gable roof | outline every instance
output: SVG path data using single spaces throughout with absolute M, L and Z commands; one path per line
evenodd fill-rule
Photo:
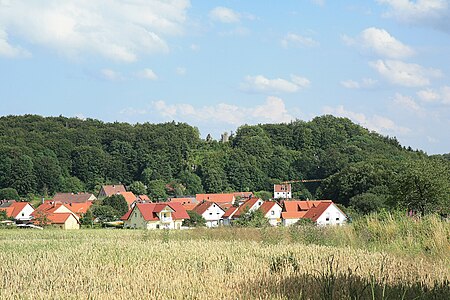
M 30 202 L 19 202 L 13 201 L 15 202 L 9 202 L 9 206 L 5 207 L 0 207 L 0 210 L 6 211 L 6 213 L 8 217 L 17 218 L 21 211 L 28 205 L 29 205 L 32 207 L 29 203 Z
M 150 201 L 150 197 L 149 199 L 148 195 L 139 195 L 138 198 L 142 201 Z
M 0 208 L 2 208 L 9 207 L 11 204 L 16 202 L 16 200 L 0 200 Z
M 133 194 L 135 193 L 129 192 L 119 192 L 121 193 L 117 193 L 123 196 L 128 205 L 129 206 L 137 200 L 137 197 Z
M 263 201 L 259 198 L 252 198 L 247 200 L 241 205 L 240 205 L 238 209 L 233 216 L 234 217 L 238 217 L 242 215 L 246 212 L 247 209 L 251 209 L 258 201 Z
M 195 212 L 201 215 L 205 212 L 213 205 L 215 205 L 220 209 L 225 212 L 219 205 L 214 202 L 210 202 L 206 201 L 197 205 L 193 210 Z
M 145 221 L 155 221 L 159 220 L 158 213 L 168 207 L 172 210 L 172 219 L 176 220 L 185 219 L 189 219 L 189 215 L 187 213 L 185 209 L 181 204 L 177 203 L 137 203 L 133 208 L 128 211 L 125 215 L 121 217 L 121 220 L 128 220 L 132 213 L 135 209 L 139 210 Z
M 209 201 L 217 203 L 232 203 L 235 201 L 235 197 L 234 193 L 221 193 L 219 194 L 197 194 L 196 196 L 196 200 L 200 202 L 204 200 L 205 201 Z
M 69 213 L 55 213 L 53 214 L 48 214 L 47 217 L 48 221 L 53 224 L 63 224 L 71 217 L 69 216 L 73 216 L 73 214 Z M 79 223 L 78 219 L 75 218 L 75 220 Z
M 224 216 L 223 214 L 223 218 L 231 218 L 238 209 L 238 207 L 235 207 L 234 206 L 230 207 L 227 211 L 226 209 Z
M 106 196 L 112 196 L 112 195 L 124 192 L 126 192 L 125 186 L 120 184 L 118 185 L 106 185 L 102 186 L 102 189 Z
M 280 206 L 279 205 L 277 202 L 271 201 L 267 201 L 265 202 L 261 205 L 259 209 L 263 212 L 264 216 L 265 215 L 276 205 Z
M 291 201 L 283 201 L 282 204 L 283 207 L 282 218 L 287 219 L 294 219 L 307 218 L 306 214 L 312 210 L 310 209 L 314 209 L 323 203 L 328 204 L 332 204 L 332 200 L 305 200 L 307 201 L 299 200 L 293 200 Z M 314 212 L 316 210 L 313 210 L 313 214 Z
M 304 217 L 305 218 L 311 219 L 312 221 L 316 222 L 321 215 L 325 212 L 325 210 L 333 204 L 332 202 L 323 202 L 319 204 L 319 205 L 308 210 Z
M 58 201 L 64 203 L 81 203 L 95 200 L 96 198 L 93 194 L 87 193 L 75 193 L 77 194 L 71 193 L 56 193 L 53 198 L 53 201 Z
M 71 203 L 65 206 L 71 210 L 71 211 L 80 216 L 88 211 L 92 205 L 92 202 L 86 202 L 84 203 Z

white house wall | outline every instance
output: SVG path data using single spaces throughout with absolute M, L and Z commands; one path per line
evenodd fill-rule
M 317 225 L 342 225 L 346 220 L 347 219 L 345 215 L 339 210 L 335 204 L 332 204 L 327 208 L 317 220 Z
M 34 211 L 33 207 L 29 204 L 28 203 L 16 217 L 16 220 L 21 221 L 28 221 L 32 219 L 31 215 Z
M 202 214 L 202 216 L 206 221 L 206 226 L 209 227 L 216 227 L 218 226 L 220 221 L 225 213 L 219 206 L 214 203 L 213 204 L 209 206 L 207 210 Z
M 268 219 L 271 226 L 276 226 L 280 224 L 281 222 L 281 216 L 282 208 L 277 204 L 275 204 L 267 213 L 265 216 Z

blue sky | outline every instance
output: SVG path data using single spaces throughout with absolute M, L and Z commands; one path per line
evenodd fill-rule
M 81 118 L 97 118 L 104 121 L 149 122 L 182 121 L 198 127 L 203 137 L 210 133 L 217 139 L 223 131 L 235 131 L 239 125 L 307 120 L 325 114 L 347 117 L 365 127 L 385 135 L 396 136 L 403 145 L 421 149 L 431 154 L 450 152 L 450 4 L 448 0 L 416 0 L 338 1 L 322 0 L 250 1 L 126 0 L 88 0 L 70 1 L 48 0 L 0 0 L 0 115 L 40 114 L 46 116 L 75 116 Z

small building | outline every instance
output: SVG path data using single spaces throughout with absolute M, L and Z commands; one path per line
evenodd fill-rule
M 183 220 L 189 219 L 189 216 L 184 208 L 180 203 L 138 203 L 131 208 L 121 219 L 124 223 L 124 228 L 156 229 L 181 229 Z
M 0 210 L 6 211 L 6 215 L 10 218 L 13 218 L 17 224 L 24 224 L 29 223 L 32 218 L 32 214 L 34 211 L 34 209 L 29 202 L 17 202 L 13 200 L 11 201 L 2 201 L 1 205 L 0 206 Z
M 74 205 L 80 205 L 75 203 L 69 204 L 56 203 L 52 201 L 46 201 L 38 207 L 32 214 L 32 222 L 36 225 L 42 226 L 47 225 L 54 225 L 59 227 L 62 229 L 80 229 L 80 216 L 73 212 L 69 207 L 74 207 Z
M 269 220 L 269 224 L 272 226 L 277 226 L 281 224 L 281 218 L 282 208 L 277 202 L 271 201 L 267 201 L 263 203 L 259 209 L 263 212 L 264 216 Z
M 291 199 L 292 197 L 292 189 L 291 184 L 275 184 L 274 187 L 274 199 Z
M 48 214 L 47 216 L 48 224 L 59 227 L 65 230 L 80 229 L 80 223 L 79 219 L 76 218 L 73 213 L 56 213 L 54 214 Z
M 223 223 L 223 221 L 222 217 L 225 213 L 225 210 L 223 209 L 217 204 L 213 202 L 209 202 L 205 201 L 205 202 L 199 204 L 192 210 L 203 217 L 206 221 L 206 227 L 210 228 L 213 227 L 217 227 Z
M 88 193 L 56 193 L 53 198 L 52 201 L 64 203 L 80 203 L 91 202 L 97 200 L 97 199 L 94 194 Z
M 330 200 L 310 200 L 306 201 L 283 201 L 282 206 L 283 206 L 282 217 L 282 222 L 284 226 L 289 226 L 296 223 L 301 219 L 309 219 L 318 225 L 342 225 L 347 219 L 346 215 Z
M 238 208 L 239 207 L 232 206 L 227 209 L 222 217 L 223 219 L 223 225 L 228 226 L 230 226 L 232 222 L 234 214 L 237 212 Z
M 103 185 L 99 193 L 98 198 L 102 198 L 111 196 L 115 194 L 120 194 L 118 193 L 126 192 L 125 186 L 120 184 L 118 185 Z

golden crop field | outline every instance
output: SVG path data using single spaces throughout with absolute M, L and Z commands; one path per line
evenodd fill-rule
M 165 231 L 118 230 L 92 229 L 75 231 L 48 230 L 40 231 L 14 230 L 0 230 L 0 299 L 373 299 L 410 299 L 414 297 L 441 299 L 450 295 L 448 284 L 450 276 L 448 260 L 407 257 L 346 247 L 308 245 L 283 239 L 278 242 L 264 239 L 259 241 L 251 238 L 222 239 L 223 229 L 211 230 L 203 237 L 198 236 L 207 230 Z M 239 236 L 247 230 L 251 236 L 257 230 L 240 229 Z

